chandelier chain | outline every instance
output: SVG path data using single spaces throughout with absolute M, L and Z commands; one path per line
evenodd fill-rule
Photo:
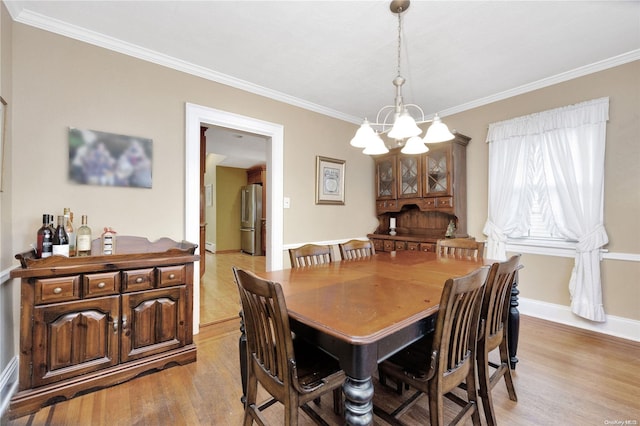
M 397 61 L 397 75 L 401 77 L 401 45 L 402 23 L 402 9 L 400 8 L 397 13 L 398 19 L 398 40 Z

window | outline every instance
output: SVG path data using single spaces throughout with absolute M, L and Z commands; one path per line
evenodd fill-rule
M 487 258 L 506 259 L 507 244 L 515 243 L 536 248 L 540 254 L 550 254 L 555 249 L 571 249 L 576 262 L 569 286 L 572 298 L 572 311 L 580 316 L 597 321 L 605 321 L 601 300 L 599 251 L 608 241 L 603 222 L 604 155 L 609 98 L 602 98 L 565 107 L 491 124 L 487 138 L 489 144 L 489 210 L 484 232 L 487 236 Z

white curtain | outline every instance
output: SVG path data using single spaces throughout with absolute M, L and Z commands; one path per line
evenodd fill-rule
M 487 141 L 491 143 L 489 150 L 489 210 L 484 232 L 488 237 L 487 257 L 501 259 L 506 258 L 505 243 L 507 237 L 520 237 L 526 233 L 529 223 L 531 192 L 545 195 L 542 201 L 558 233 L 564 238 L 578 241 L 574 266 L 569 284 L 572 313 L 594 321 L 606 321 L 602 301 L 599 250 L 609 241 L 603 223 L 604 158 L 609 99 L 602 98 L 490 125 Z

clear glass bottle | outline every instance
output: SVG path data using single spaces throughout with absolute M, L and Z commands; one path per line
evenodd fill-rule
M 76 252 L 76 235 L 74 231 L 73 222 L 73 214 L 70 210 L 70 208 L 64 208 L 65 228 L 68 237 L 69 243 L 69 256 L 75 256 Z
M 77 248 L 77 256 L 87 256 L 91 255 L 92 232 L 90 227 L 88 226 L 88 222 L 87 215 L 82 215 L 82 225 L 78 228 L 77 233 L 76 250 Z
M 50 214 L 43 214 L 42 219 L 42 226 L 37 232 L 37 239 L 36 256 L 39 258 L 44 258 L 48 257 L 52 255 L 53 231 L 50 226 Z
M 54 233 L 53 237 L 52 246 L 52 255 L 59 255 L 69 257 L 69 239 L 67 233 L 65 229 L 65 216 L 57 216 L 57 226 Z

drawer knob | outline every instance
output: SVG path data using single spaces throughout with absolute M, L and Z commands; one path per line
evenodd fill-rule
M 143 278 L 142 277 L 138 277 L 135 281 L 137 283 L 141 283 L 143 282 Z
M 62 288 L 60 287 L 56 287 L 53 291 L 54 294 L 60 294 L 62 292 Z
M 170 273 L 172 274 L 169 274 L 169 279 L 175 279 L 175 277 L 176 277 L 174 273 Z
M 105 288 L 106 284 L 105 282 L 101 282 L 96 286 L 100 289 L 101 289 Z

